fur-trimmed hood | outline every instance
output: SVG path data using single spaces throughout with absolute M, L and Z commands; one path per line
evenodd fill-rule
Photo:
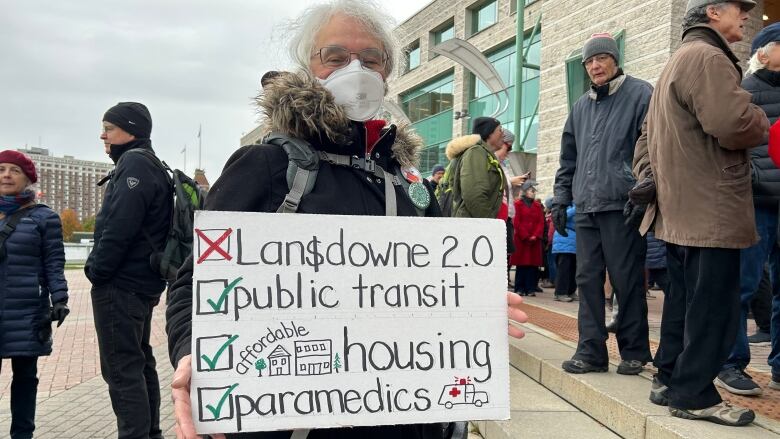
M 311 144 L 349 145 L 353 140 L 353 130 L 362 123 L 348 120 L 342 107 L 336 105 L 332 94 L 320 84 L 317 79 L 305 73 L 282 72 L 266 82 L 255 102 L 263 119 L 261 129 L 263 136 L 271 132 L 277 132 L 288 136 L 308 140 Z M 424 144 L 422 138 L 408 125 L 397 125 L 394 142 L 391 148 L 393 157 L 403 167 L 418 166 L 420 152 Z
M 448 144 L 445 151 L 447 159 L 451 160 L 459 156 L 472 146 L 476 145 L 478 143 L 482 140 L 480 134 L 472 134 L 453 139 Z

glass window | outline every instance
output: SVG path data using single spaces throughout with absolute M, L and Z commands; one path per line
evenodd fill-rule
M 437 164 L 446 164 L 447 160 L 444 153 L 447 143 L 452 139 L 453 117 L 453 85 L 454 77 L 451 73 L 441 78 L 428 83 L 401 95 L 402 107 L 412 122 L 414 130 L 424 139 L 425 145 L 421 153 L 420 170 L 424 176 L 428 176 L 433 166 Z
M 497 13 L 498 9 L 496 0 L 484 4 L 472 10 L 472 26 L 471 33 L 472 35 L 477 33 L 497 22 Z
M 454 24 L 450 23 L 444 28 L 438 31 L 434 32 L 434 40 L 435 46 L 443 42 L 454 38 Z
M 508 108 L 499 118 L 505 128 L 513 132 L 516 136 L 515 148 L 519 148 L 525 138 L 524 152 L 533 152 L 537 150 L 538 116 L 534 116 L 538 107 L 540 82 L 539 71 L 539 66 L 541 62 L 541 36 L 538 32 L 531 41 L 528 34 L 523 45 L 527 50 L 526 66 L 522 72 L 523 102 L 519 126 L 515 123 L 514 106 L 514 94 L 517 72 L 517 63 L 515 46 L 513 42 L 487 55 L 488 59 L 493 65 L 506 85 L 509 96 Z M 502 102 L 492 93 L 486 85 L 472 75 L 470 94 L 469 113 L 472 119 L 492 114 Z
M 574 104 L 590 87 L 590 79 L 582 63 L 582 59 L 581 48 L 571 53 L 566 62 L 567 97 L 569 109 L 571 109 Z M 624 63 L 625 43 L 625 31 L 621 30 L 620 32 L 613 34 L 618 46 L 620 57 L 619 65 L 622 69 Z
M 407 48 L 407 71 L 410 71 L 416 68 L 420 65 L 420 49 L 419 40 Z
M 419 87 L 411 91 L 401 95 L 402 105 L 405 112 L 412 122 L 416 122 L 421 120 L 451 109 L 453 105 L 453 77 L 451 74 Z

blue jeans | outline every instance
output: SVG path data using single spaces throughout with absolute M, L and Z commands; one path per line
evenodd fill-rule
M 555 283 L 557 276 L 557 265 L 556 256 L 552 252 L 552 244 L 550 244 L 550 247 L 546 253 L 545 256 L 548 262 L 548 277 L 549 281 Z
M 747 338 L 747 316 L 751 301 L 758 287 L 762 277 L 764 264 L 769 262 L 771 266 L 776 264 L 777 259 L 780 255 L 777 244 L 778 210 L 756 207 L 755 212 L 756 227 L 761 240 L 755 245 L 740 252 L 740 306 L 741 310 L 740 323 L 735 344 L 729 357 L 723 367 L 724 370 L 731 367 L 735 367 L 744 370 L 750 362 L 750 350 Z M 775 334 L 780 332 L 780 298 L 778 298 L 778 286 L 776 269 L 772 269 L 772 278 L 773 292 L 772 339 L 776 340 Z M 773 343 L 772 353 L 778 366 L 773 366 L 773 370 L 780 371 L 780 345 L 776 349 Z M 773 364 L 771 354 L 768 363 Z

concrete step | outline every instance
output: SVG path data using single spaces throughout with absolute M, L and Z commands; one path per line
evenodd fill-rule
M 558 338 L 552 333 L 529 324 L 523 326 L 527 333 L 526 337 L 520 340 L 512 340 L 510 344 L 510 363 L 537 384 L 558 396 L 573 406 L 574 410 L 583 412 L 592 419 L 605 426 L 620 437 L 628 439 L 669 439 L 676 438 L 695 439 L 702 438 L 735 439 L 740 438 L 763 439 L 780 439 L 780 423 L 761 417 L 751 426 L 739 428 L 721 426 L 703 421 L 690 421 L 672 417 L 666 408 L 654 405 L 648 399 L 651 377 L 648 372 L 638 376 L 622 376 L 615 373 L 616 364 L 612 364 L 609 373 L 595 373 L 580 375 L 568 374 L 561 369 L 562 361 L 570 359 L 574 352 L 573 343 Z M 483 424 L 488 434 L 495 429 L 507 431 L 524 428 L 522 424 L 530 423 L 529 419 L 515 415 L 514 404 L 527 404 L 528 408 L 540 404 L 535 395 L 538 389 L 521 381 L 518 389 L 514 384 L 512 391 L 513 415 L 509 425 L 499 422 L 487 422 Z M 545 437 L 545 436 L 511 435 L 505 437 Z M 558 437 L 557 434 L 547 433 L 549 437 Z
M 482 436 L 486 439 L 545 438 L 568 439 L 601 439 L 620 438 L 614 433 L 585 414 L 515 368 L 510 368 L 511 396 L 511 420 L 495 422 L 476 422 L 477 426 Z

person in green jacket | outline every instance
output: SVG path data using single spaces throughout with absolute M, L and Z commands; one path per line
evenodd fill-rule
M 453 193 L 452 204 L 452 217 L 481 218 L 496 218 L 500 207 L 506 182 L 500 163 L 495 154 L 503 145 L 503 131 L 499 121 L 491 117 L 479 117 L 474 120 L 472 134 L 454 139 L 447 145 L 446 152 L 447 158 L 452 161 L 453 172 L 451 185 Z

